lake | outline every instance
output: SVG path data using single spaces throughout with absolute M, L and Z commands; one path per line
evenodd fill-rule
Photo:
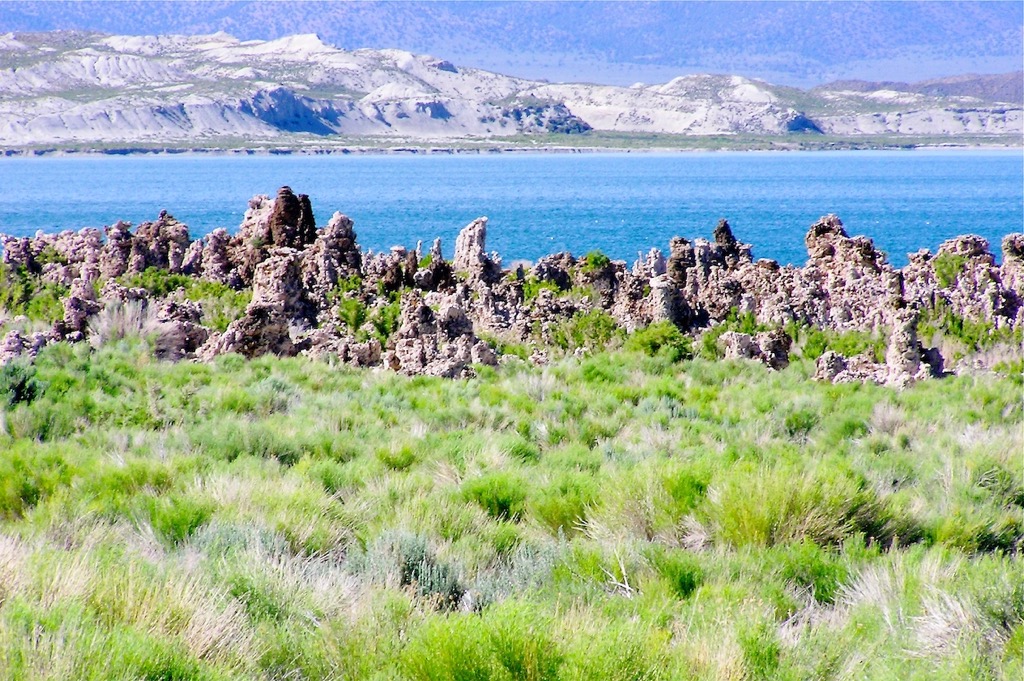
M 851 234 L 866 234 L 900 266 L 908 253 L 923 248 L 934 249 L 945 239 L 967 232 L 987 237 L 997 255 L 1002 237 L 1024 225 L 1024 153 L 1020 150 L 917 150 L 913 151 L 648 153 L 437 155 L 228 156 L 187 155 L 0 158 L 0 232 L 17 235 L 108 225 L 120 219 L 135 223 L 155 219 L 162 208 L 189 225 L 194 238 L 221 226 L 235 232 L 252 194 L 273 194 L 283 184 L 310 196 L 319 226 L 338 210 L 352 217 L 363 251 L 443 237 L 445 254 L 451 255 L 457 232 L 481 214 L 489 217 L 488 248 L 499 252 L 506 263 L 566 250 L 578 255 L 596 249 L 631 262 L 639 251 L 655 246 L 666 250 L 670 236 L 709 238 L 719 218 L 727 218 L 739 240 L 754 244 L 754 255 L 800 265 L 807 259 L 803 239 L 808 227 L 822 214 L 838 213 Z

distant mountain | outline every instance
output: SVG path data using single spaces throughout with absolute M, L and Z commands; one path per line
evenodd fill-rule
M 225 33 L 202 36 L 115 36 L 78 32 L 49 32 L 0 35 L 0 145 L 12 146 L 126 143 L 253 146 L 259 144 L 314 146 L 371 139 L 373 144 L 398 145 L 405 140 L 445 140 L 545 134 L 579 134 L 590 130 L 641 134 L 790 136 L 799 134 L 936 136 L 1021 134 L 1024 112 L 1018 102 L 987 102 L 974 96 L 930 94 L 934 84 L 907 91 L 890 82 L 875 90 L 860 81 L 806 91 L 737 76 L 687 75 L 659 85 L 619 86 L 547 82 L 507 76 L 400 49 L 341 51 L 312 34 L 289 36 L 272 41 L 240 40 Z M 968 88 L 967 81 L 951 81 L 948 87 Z
M 983 75 L 971 74 L 934 79 L 912 83 L 885 81 L 873 81 L 853 80 L 837 81 L 816 89 L 818 91 L 848 91 L 867 92 L 885 90 L 908 92 L 937 97 L 971 97 L 986 101 L 1012 103 L 1024 106 L 1024 70 L 1011 73 L 992 75 Z
M 1019 69 L 1024 58 L 1024 4 L 1018 0 L 990 2 L 421 2 L 252 2 L 140 1 L 33 2 L 6 0 L 0 3 L 0 32 L 75 29 L 137 35 L 230 33 L 242 39 L 270 39 L 310 32 L 341 48 L 399 48 L 417 53 L 442 54 L 455 61 L 525 78 L 600 83 L 664 82 L 678 75 L 701 72 L 734 73 L 804 88 L 839 79 L 916 81 L 960 73 L 1003 73 Z

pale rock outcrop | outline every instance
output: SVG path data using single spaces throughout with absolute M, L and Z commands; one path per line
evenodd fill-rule
M 57 330 L 59 335 L 69 340 L 80 340 L 84 339 L 88 318 L 101 310 L 102 306 L 98 300 L 92 279 L 81 277 L 73 281 L 69 295 L 63 302 L 63 317 Z
M 229 258 L 244 284 L 251 282 L 258 264 L 267 258 L 273 249 L 283 247 L 301 250 L 314 241 L 317 236 L 314 215 L 307 195 L 295 195 L 290 187 L 282 186 L 273 200 L 264 195 L 251 198 L 238 233 L 231 241 Z
M 365 341 L 359 342 L 350 336 L 338 336 L 331 329 L 321 328 L 313 331 L 309 336 L 309 348 L 303 351 L 307 356 L 323 359 L 331 358 L 351 366 L 360 367 L 375 367 L 380 365 L 382 356 L 382 347 L 380 341 L 374 338 Z
M 168 299 L 156 309 L 156 319 L 159 324 L 160 332 L 157 337 L 155 350 L 158 357 L 176 361 L 195 354 L 211 335 L 209 329 L 202 325 L 203 310 L 199 304 L 191 301 Z
M 867 353 L 850 358 L 846 358 L 833 351 L 825 351 L 816 362 L 815 379 L 834 383 L 855 382 L 868 382 L 902 388 L 918 381 L 943 375 L 943 358 L 936 348 L 924 348 L 917 337 L 918 311 L 910 307 L 894 311 L 891 322 L 892 330 L 884 362 L 877 362 Z
M 567 291 L 572 287 L 573 281 L 571 274 L 578 261 L 569 253 L 563 252 L 546 256 L 538 260 L 529 273 L 537 281 L 554 283 L 562 291 Z
M 174 218 L 165 211 L 161 211 L 157 220 L 153 222 L 145 222 L 139 225 L 134 234 L 133 245 L 133 256 L 137 262 L 130 267 L 130 271 L 141 271 L 150 267 L 168 270 L 173 273 L 180 273 L 190 241 L 188 227 Z
M 992 321 L 998 328 L 1016 317 L 1020 298 L 1016 291 L 1005 286 L 1000 277 L 1000 268 L 996 266 L 987 241 L 980 237 L 968 235 L 954 238 L 941 244 L 932 263 L 936 265 L 943 261 L 959 266 L 949 286 L 941 286 L 945 282 L 939 281 L 938 297 L 956 314 L 966 319 Z
M 223 334 L 210 336 L 209 340 L 199 349 L 198 354 L 204 360 L 219 354 L 236 352 L 247 357 L 253 357 L 268 353 L 288 356 L 296 354 L 307 346 L 296 337 L 308 330 L 315 317 L 316 308 L 306 297 L 302 279 L 302 252 L 289 248 L 279 248 L 271 252 L 268 258 L 257 264 L 253 278 L 253 296 L 243 317 L 232 322 Z
M 159 332 L 158 353 L 171 359 L 235 352 L 251 357 L 266 353 L 289 355 L 304 352 L 360 366 L 387 366 L 406 373 L 467 376 L 474 362 L 492 363 L 493 351 L 475 335 L 478 331 L 533 345 L 538 362 L 547 355 L 535 345 L 551 342 L 572 316 L 601 310 L 630 332 L 655 322 L 669 322 L 690 333 L 724 322 L 734 310 L 774 329 L 754 336 L 728 332 L 720 339 L 728 357 L 749 357 L 777 369 L 789 362 L 790 338 L 781 328 L 792 321 L 840 332 L 854 329 L 892 334 L 885 363 L 868 356 L 844 358 L 829 352 L 821 357 L 817 374 L 827 381 L 867 380 L 899 386 L 943 372 L 938 352 L 923 348 L 917 337 L 918 316 L 954 314 L 1000 328 L 1024 325 L 1021 296 L 1024 279 L 1024 234 L 1013 234 L 1003 240 L 1003 264 L 997 267 L 984 239 L 968 236 L 946 241 L 935 255 L 921 250 L 904 269 L 894 269 L 868 238 L 848 236 L 837 216 L 825 216 L 812 225 L 805 238 L 809 258 L 805 267 L 781 266 L 770 260 L 754 260 L 750 246 L 740 242 L 724 219 L 715 227 L 713 240 L 672 238 L 667 259 L 654 248 L 628 269 L 624 263 L 560 253 L 541 258 L 527 273 L 523 264 L 505 273 L 497 256 L 486 254 L 486 217 L 473 221 L 460 232 L 452 263 L 444 259 L 438 239 L 424 259 L 420 243 L 414 251 L 398 245 L 383 253 L 361 255 L 352 221 L 339 212 L 318 232 L 308 198 L 282 186 L 274 200 L 262 195 L 251 200 L 237 237 L 217 229 L 199 241 L 189 241 L 187 228 L 166 213 L 134 230 L 122 221 L 106 229 L 106 243 L 99 229 L 3 240 L 5 264 L 69 290 L 52 337 L 72 341 L 84 340 L 92 317 L 106 305 L 142 307 Z M 252 298 L 243 316 L 218 335 L 204 325 L 202 310 L 179 293 L 154 297 L 145 289 L 127 287 L 117 278 L 152 267 L 217 282 L 239 289 L 252 286 Z M 403 292 L 399 327 L 384 348 L 375 340 L 393 295 Z M 343 279 L 348 280 L 344 321 L 332 296 Z
M 106 240 L 99 260 L 100 276 L 105 279 L 119 277 L 128 271 L 133 249 L 133 240 L 130 230 L 131 224 L 119 221 L 113 225 L 105 228 Z
M 369 252 L 363 261 L 363 273 L 364 283 L 372 290 L 379 288 L 386 292 L 396 292 L 405 287 L 414 285 L 417 268 L 416 256 L 414 251 L 410 252 L 404 246 L 394 246 L 386 253 L 375 253 Z
M 719 341 L 723 348 L 726 359 L 750 359 L 760 361 L 770 369 L 779 370 L 789 365 L 789 351 L 793 340 L 781 329 L 775 329 L 770 331 L 761 332 L 753 336 L 744 333 L 729 331 L 721 335 Z
M 435 291 L 448 288 L 455 285 L 454 272 L 450 263 L 445 260 L 441 248 L 441 238 L 436 238 L 428 254 L 429 262 L 425 267 L 417 269 L 413 276 L 414 285 L 424 291 Z
M 472 323 L 460 306 L 447 302 L 436 312 L 425 303 L 419 290 L 413 290 L 403 296 L 400 326 L 389 346 L 384 358 L 386 364 L 395 371 L 408 374 L 420 374 L 454 378 L 461 378 L 472 374 L 471 363 L 496 365 L 497 358 L 492 348 L 474 335 Z
M 667 270 L 667 261 L 661 249 L 653 247 L 646 254 L 638 253 L 638 257 L 633 266 L 632 272 L 635 276 L 649 279 L 666 274 Z
M 356 234 L 353 228 L 353 220 L 337 211 L 327 225 L 305 251 L 302 263 L 302 284 L 307 297 L 321 310 L 326 310 L 329 306 L 329 297 L 342 279 L 361 276 L 362 257 L 356 242 Z
M 315 318 L 315 307 L 308 299 L 303 277 L 304 252 L 291 248 L 286 247 L 276 249 L 270 253 L 268 258 L 257 265 L 253 280 L 252 299 L 247 309 L 266 308 L 282 315 L 292 323 L 298 325 L 309 325 Z
M 488 256 L 485 249 L 486 245 L 486 235 L 487 217 L 480 217 L 473 221 L 461 230 L 456 239 L 454 257 L 452 266 L 455 271 L 466 274 L 471 282 L 494 283 L 501 275 L 500 259 L 495 256 Z
M 900 297 L 901 281 L 882 254 L 875 249 L 872 241 L 865 237 L 848 237 L 839 218 L 831 214 L 822 218 L 811 227 L 805 238 L 810 260 L 797 278 L 797 286 L 805 290 L 816 291 L 821 305 L 804 311 L 808 322 L 840 330 L 859 329 L 871 330 L 883 327 L 887 320 L 887 305 L 879 303 Z
M 220 228 L 214 230 L 202 240 L 202 247 L 201 256 L 198 260 L 202 278 L 214 282 L 237 288 L 242 286 L 242 279 L 239 272 L 232 263 L 230 255 L 231 238 L 225 229 Z
M 14 360 L 23 358 L 31 360 L 50 340 L 46 334 L 38 332 L 26 335 L 16 329 L 7 333 L 0 342 L 0 368 Z

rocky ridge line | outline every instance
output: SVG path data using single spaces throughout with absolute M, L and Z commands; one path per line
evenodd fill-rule
M 132 231 L 129 224 L 21 238 L 3 236 L 3 262 L 9 271 L 21 271 L 64 289 L 63 317 L 47 332 L 10 331 L 0 344 L 0 364 L 22 355 L 31 357 L 49 342 L 97 340 L 96 319 L 107 311 L 132 306 L 149 315 L 161 357 L 207 360 L 224 353 L 335 356 L 342 362 L 412 374 L 458 377 L 471 376 L 474 364 L 497 364 L 498 353 L 480 334 L 533 346 L 535 361 L 545 361 L 545 349 L 561 324 L 578 314 L 599 311 L 610 315 L 621 328 L 631 332 L 657 322 L 670 322 L 686 333 L 696 334 L 720 324 L 732 314 L 749 315 L 769 330 L 753 335 L 730 331 L 718 339 L 726 356 L 756 359 L 774 370 L 786 366 L 792 341 L 781 327 L 793 323 L 839 332 L 858 330 L 891 334 L 884 363 L 867 356 L 847 358 L 830 351 L 818 358 L 817 378 L 834 381 L 865 381 L 901 385 L 944 373 L 942 356 L 917 338 L 920 315 L 949 314 L 999 331 L 1024 329 L 1024 234 L 1011 234 L 1002 241 L 1003 263 L 997 265 L 984 238 L 966 235 L 944 242 L 935 254 L 919 250 L 904 269 L 893 268 L 867 237 L 849 237 L 837 216 L 823 216 L 805 235 L 809 259 L 802 268 L 754 258 L 751 245 L 739 242 L 724 219 L 714 230 L 713 240 L 672 238 L 667 256 L 659 248 L 640 255 L 634 264 L 562 253 L 546 256 L 529 268 L 504 269 L 498 256 L 486 251 L 487 217 L 472 221 L 457 237 L 453 261 L 444 259 L 438 239 L 428 252 L 397 246 L 384 253 L 362 253 L 351 220 L 339 212 L 318 229 L 308 197 L 283 186 L 274 197 L 254 196 L 234 237 L 222 229 L 192 241 L 185 226 L 166 213 Z M 177 290 L 164 297 L 120 283 L 132 276 L 155 270 L 253 293 L 244 313 L 220 332 L 203 322 L 204 308 Z

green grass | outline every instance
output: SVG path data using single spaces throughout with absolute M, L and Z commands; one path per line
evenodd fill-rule
M 807 679 L 1020 679 L 1024 631 L 1024 475 L 1020 463 L 1024 435 L 1019 376 L 960 375 L 896 390 L 875 386 L 812 383 L 813 361 L 799 356 L 785 371 L 771 372 L 754 363 L 693 359 L 670 328 L 658 326 L 623 337 L 620 349 L 559 358 L 543 368 L 512 361 L 473 380 L 451 381 L 352 369 L 304 359 L 221 357 L 209 364 L 159 362 L 143 343 L 124 341 L 98 349 L 60 344 L 45 348 L 32 366 L 4 370 L 8 398 L 0 403 L 0 670 L 10 679 Z M 587 318 L 576 331 L 583 344 L 608 333 L 600 318 Z
M 4 310 L 11 316 L 25 315 L 29 320 L 51 324 L 63 318 L 64 309 L 62 299 L 68 292 L 65 287 L 43 281 L 41 276 L 28 272 L 23 266 L 13 270 L 9 265 L 0 263 L 0 309 Z

